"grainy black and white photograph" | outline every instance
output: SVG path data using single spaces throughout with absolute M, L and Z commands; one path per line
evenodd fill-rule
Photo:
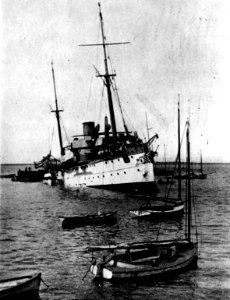
M 98 299 L 149 299 L 166 300 L 203 299 L 226 300 L 230 298 L 230 141 L 228 131 L 230 127 L 230 33 L 229 2 L 224 0 L 1 0 L 1 56 L 0 187 L 0 299 L 57 300 Z

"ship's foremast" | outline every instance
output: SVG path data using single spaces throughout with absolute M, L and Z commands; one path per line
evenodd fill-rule
M 54 73 L 53 62 L 51 62 L 52 70 L 53 81 L 54 87 L 55 103 L 56 109 L 51 111 L 52 113 L 53 111 L 56 115 L 58 128 L 59 139 L 61 155 L 64 155 L 65 153 L 63 146 L 61 130 L 60 121 L 60 117 L 59 113 L 63 111 L 64 110 L 60 110 L 58 107 L 57 95 L 56 90 L 55 77 Z

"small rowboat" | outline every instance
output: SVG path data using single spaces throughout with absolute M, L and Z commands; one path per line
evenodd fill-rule
M 144 219 L 148 218 L 155 219 L 164 219 L 173 217 L 177 217 L 182 215 L 184 211 L 184 202 L 182 202 L 172 205 L 164 205 L 146 206 L 142 207 L 136 210 L 130 210 L 130 213 L 132 217 L 140 219 Z
M 95 225 L 108 224 L 112 224 L 116 222 L 117 220 L 117 212 L 107 212 L 103 213 L 97 214 L 82 216 L 70 216 L 72 217 L 59 216 L 59 218 L 62 222 L 62 225 L 63 229 L 71 229 L 88 225 Z
M 41 274 L 40 272 L 35 274 L 18 277 L 1 280 L 0 281 L 0 300 L 21 299 L 33 299 L 37 297 L 38 296 L 39 288 L 41 280 Z

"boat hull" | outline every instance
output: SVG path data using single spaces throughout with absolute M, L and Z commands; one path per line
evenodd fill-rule
M 179 205 L 169 208 L 163 206 L 147 207 L 142 208 L 138 210 L 130 210 L 130 213 L 133 218 L 142 219 L 167 219 L 171 218 L 178 217 L 182 216 L 184 212 L 184 204 L 180 204 L 182 205 Z
M 80 227 L 90 225 L 112 224 L 114 224 L 117 220 L 117 213 L 115 212 L 106 212 L 108 213 L 104 213 L 96 215 L 81 216 L 67 217 L 59 217 L 61 220 L 63 229 L 73 229 L 77 227 Z
M 44 173 L 45 172 L 41 170 L 35 171 L 20 171 L 22 170 L 18 171 L 17 176 L 16 174 L 13 176 L 11 178 L 12 181 L 29 182 L 41 182 L 43 179 Z
M 99 264 L 91 266 L 91 271 L 95 276 L 94 280 L 120 281 L 129 280 L 139 280 L 149 278 L 152 280 L 166 280 L 170 278 L 174 275 L 182 272 L 187 269 L 193 269 L 197 267 L 197 262 L 198 250 L 197 243 L 188 246 L 184 245 L 185 249 L 180 251 L 180 253 L 176 259 L 171 261 L 164 261 L 158 264 L 155 258 L 150 260 L 149 263 L 138 264 L 130 262 L 130 263 L 117 261 L 116 266 L 110 266 L 108 265 L 104 266 Z
M 191 178 L 189 179 L 207 179 L 207 174 L 201 173 L 191 173 L 189 177 Z M 188 175 L 186 174 L 184 175 L 183 176 L 182 174 L 181 179 L 188 179 Z M 177 175 L 173 178 L 178 179 L 179 177 Z
M 19 299 L 34 299 L 38 296 L 40 283 L 41 279 L 41 273 L 37 273 L 37 274 L 26 276 L 4 280 L 0 281 L 0 299 L 2 300 Z
M 108 160 L 104 160 L 90 163 L 86 166 L 79 166 L 65 172 L 64 177 L 64 187 L 77 189 L 86 187 L 101 188 L 113 190 L 132 192 L 143 192 L 152 194 L 156 192 L 156 184 L 154 176 L 153 164 L 145 159 L 144 153 L 138 153 L 140 154 L 130 155 L 126 161 L 123 157 Z

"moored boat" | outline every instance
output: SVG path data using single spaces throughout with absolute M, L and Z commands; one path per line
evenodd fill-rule
M 180 125 L 180 103 L 178 100 L 178 151 L 176 161 L 176 166 L 178 163 L 178 199 L 170 199 L 168 196 L 171 186 L 174 182 L 173 178 L 175 171 L 174 169 L 172 176 L 168 182 L 168 191 L 164 198 L 154 198 L 155 201 L 160 199 L 161 204 L 150 205 L 142 206 L 138 209 L 130 210 L 130 213 L 134 218 L 141 219 L 158 220 L 179 217 L 183 216 L 184 209 L 184 201 L 181 200 L 181 156 Z M 151 200 L 147 198 L 148 202 Z
M 139 209 L 135 210 L 130 210 L 130 213 L 132 217 L 140 219 L 164 219 L 183 216 L 182 215 L 184 211 L 184 202 L 182 201 L 174 204 L 169 204 L 145 206 L 141 206 Z
M 13 176 L 11 178 L 12 181 L 29 182 L 41 182 L 43 178 L 44 174 L 44 170 L 31 170 L 29 167 L 27 170 L 27 168 L 24 170 L 19 169 L 17 173 Z
M 94 276 L 94 280 L 100 280 L 117 281 L 146 279 L 146 277 L 150 277 L 156 281 L 162 279 L 166 280 L 172 276 L 185 270 L 190 268 L 191 269 L 197 266 L 197 262 L 198 244 L 189 242 L 181 241 L 169 247 L 159 244 L 158 247 L 142 249 L 136 251 L 128 248 L 125 253 L 112 256 L 109 261 L 98 264 L 94 261 L 91 266 L 90 270 Z
M 203 153 L 200 153 L 200 168 L 199 172 L 193 172 L 191 175 L 193 179 L 205 179 L 207 178 L 207 174 L 204 173 L 203 170 L 202 154 Z
M 11 178 L 11 179 L 16 175 L 14 174 L 0 174 L 0 178 Z
M 32 275 L 27 275 L 8 279 L 0 280 L 0 300 L 26 299 L 30 300 L 34 299 L 38 296 L 40 283 L 41 281 L 41 273 L 36 273 Z
M 159 177 L 161 178 L 157 180 L 157 184 L 160 185 L 166 185 L 173 184 L 176 182 L 174 181 L 172 176 L 168 176 L 166 177 Z
M 60 221 L 61 219 L 63 229 L 71 229 L 88 225 L 93 225 L 110 224 L 114 224 L 117 220 L 117 212 L 106 212 L 104 213 L 99 213 L 90 215 L 74 216 L 59 216 Z
M 190 179 L 199 179 L 204 180 L 202 179 L 207 179 L 207 174 L 203 172 L 202 154 L 200 152 L 200 168 L 197 172 L 197 170 L 192 170 L 190 173 Z M 187 174 L 183 174 L 182 176 L 181 174 L 181 179 L 187 179 L 188 177 L 188 175 Z M 178 178 L 178 176 L 175 176 L 175 178 Z

